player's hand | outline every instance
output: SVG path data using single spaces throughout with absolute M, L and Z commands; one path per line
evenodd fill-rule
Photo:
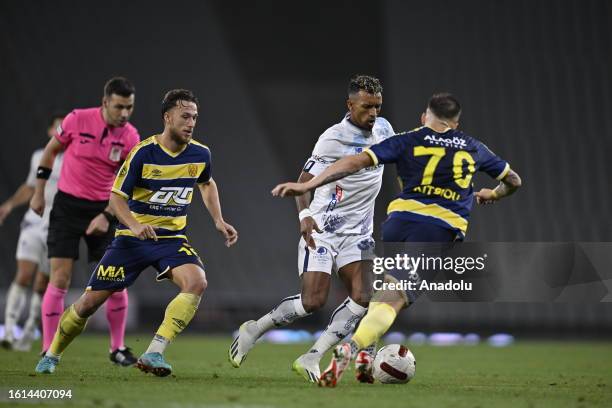
M 278 196 L 282 197 L 291 196 L 297 196 L 305 194 L 309 190 L 305 186 L 306 183 L 300 183 L 291 182 L 287 183 L 283 183 L 276 186 L 271 192 L 273 196 Z
M 45 207 L 45 203 L 44 194 L 43 192 L 39 190 L 35 190 L 35 192 L 30 201 L 30 208 L 37 214 L 42 217 L 44 212 Z
M 319 233 L 323 232 L 318 226 L 316 222 L 313 217 L 304 217 L 300 222 L 300 231 L 303 238 L 309 247 L 316 250 L 316 245 L 314 240 L 312 236 L 313 230 L 317 231 Z
M 215 225 L 216 229 L 221 232 L 225 239 L 225 243 L 226 247 L 229 247 L 236 243 L 238 238 L 238 234 L 235 228 L 231 225 L 222 220 L 216 222 Z
M 150 225 L 142 224 L 138 223 L 136 226 L 130 227 L 130 231 L 140 240 L 153 239 L 154 241 L 158 240 L 155 230 L 156 228 Z
M 9 202 L 5 202 L 4 204 L 0 206 L 0 226 L 4 224 L 3 223 L 6 218 L 11 212 L 13 208 L 12 204 Z
M 474 194 L 476 198 L 478 204 L 484 205 L 489 204 L 491 204 L 499 200 L 499 199 L 496 193 L 491 189 L 484 188 Z
M 107 233 L 109 229 L 110 225 L 109 220 L 108 222 L 107 218 L 101 213 L 94 217 L 91 221 L 88 226 L 86 230 L 86 235 L 103 235 Z

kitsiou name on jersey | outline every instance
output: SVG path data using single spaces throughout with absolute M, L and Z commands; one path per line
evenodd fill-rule
M 436 145 L 440 145 L 448 147 L 458 148 L 459 149 L 467 147 L 467 144 L 465 140 L 459 137 L 447 138 L 439 137 L 435 135 L 428 135 L 424 137 L 424 140 Z

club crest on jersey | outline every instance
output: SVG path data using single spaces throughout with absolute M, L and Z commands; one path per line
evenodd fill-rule
M 190 164 L 188 167 L 188 172 L 191 177 L 196 177 L 197 173 L 197 166 L 193 164 Z
M 440 145 L 448 147 L 458 148 L 459 149 L 468 147 L 465 140 L 461 138 L 456 136 L 452 138 L 439 137 L 435 135 L 428 135 L 424 137 L 424 140 L 436 145 Z

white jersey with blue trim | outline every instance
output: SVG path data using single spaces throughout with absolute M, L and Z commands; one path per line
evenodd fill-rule
M 375 200 L 382 185 L 383 165 L 365 168 L 340 180 L 321 186 L 315 190 L 314 197 L 309 207 L 318 226 L 324 231 L 333 233 L 350 235 L 355 234 L 371 234 L 373 230 L 373 220 Z M 306 163 L 303 170 L 316 176 L 334 162 L 344 157 L 361 153 L 365 149 L 388 138 L 394 134 L 391 124 L 385 119 L 381 117 L 377 118 L 371 132 L 351 124 L 348 113 L 341 122 L 327 129 L 319 138 L 309 159 Z

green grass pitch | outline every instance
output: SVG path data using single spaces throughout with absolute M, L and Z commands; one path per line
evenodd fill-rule
M 227 348 L 231 342 L 230 338 L 189 335 L 180 336 L 165 354 L 175 370 L 172 376 L 161 378 L 143 374 L 136 369 L 115 367 L 108 360 L 106 335 L 84 335 L 73 343 L 54 375 L 35 375 L 34 367 L 38 359 L 36 353 L 19 353 L 0 350 L 0 406 L 55 406 L 123 408 L 134 407 L 254 407 L 306 407 L 310 408 L 337 407 L 355 408 L 416 407 L 612 407 L 612 343 L 542 342 L 519 342 L 509 347 L 496 349 L 485 345 L 444 347 L 419 346 L 411 347 L 417 361 L 416 377 L 408 385 L 357 384 L 350 370 L 336 389 L 322 389 L 307 383 L 290 370 L 291 362 L 307 348 L 307 344 L 289 345 L 260 344 L 251 353 L 241 369 L 233 369 L 227 361 Z M 8 400 L 9 389 L 72 389 L 72 400 Z M 128 343 L 139 353 L 148 345 L 149 335 L 131 336 Z

